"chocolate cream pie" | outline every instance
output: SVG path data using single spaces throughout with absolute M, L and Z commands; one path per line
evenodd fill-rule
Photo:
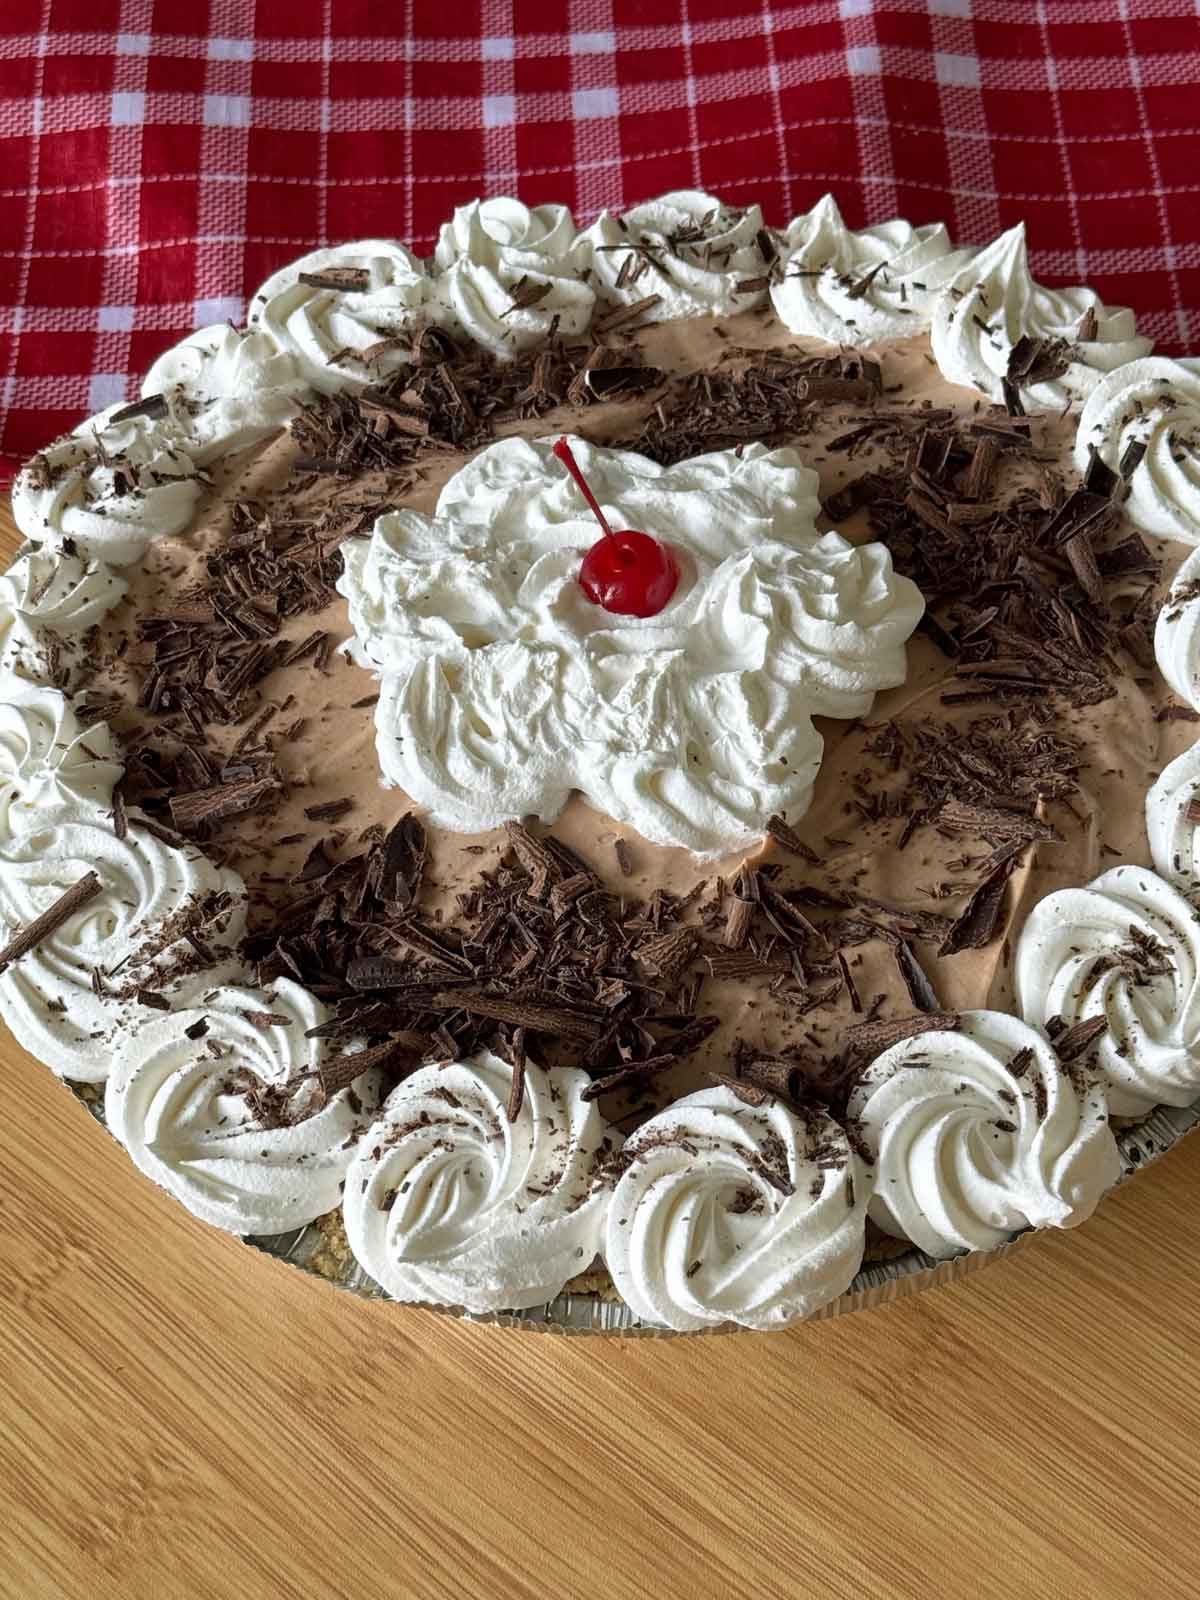
M 1130 312 L 1032 280 L 1020 226 L 983 248 L 954 248 L 942 226 L 847 228 L 829 197 L 786 227 L 686 191 L 577 227 L 566 208 L 492 199 L 457 210 L 428 261 L 385 239 L 318 251 L 274 275 L 251 302 L 246 326 L 202 329 L 158 359 L 137 402 L 110 408 L 36 455 L 16 481 L 13 512 L 28 542 L 0 583 L 0 1014 L 21 1043 L 95 1101 L 136 1164 L 207 1222 L 250 1236 L 314 1223 L 391 1296 L 485 1311 L 530 1309 L 573 1286 L 620 1297 L 649 1325 L 777 1327 L 835 1299 L 867 1261 L 912 1245 L 938 1259 L 1086 1218 L 1121 1171 L 1113 1126 L 1200 1097 L 1200 567 L 1200 362 L 1153 357 Z

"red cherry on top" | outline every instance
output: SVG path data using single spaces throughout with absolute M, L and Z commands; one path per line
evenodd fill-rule
M 640 530 L 612 531 L 583 476 L 565 438 L 557 440 L 552 451 L 572 475 L 604 534 L 587 552 L 580 567 L 579 582 L 589 600 L 613 614 L 649 617 L 661 612 L 669 602 L 679 582 L 679 570 L 668 547 Z

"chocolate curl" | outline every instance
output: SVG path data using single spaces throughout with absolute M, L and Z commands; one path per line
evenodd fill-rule
M 744 1082 L 782 1098 L 796 1101 L 803 1097 L 804 1075 L 799 1063 L 784 1057 L 756 1057 L 744 1062 L 740 1068 L 740 1077 Z
M 758 873 L 747 866 L 742 866 L 737 875 L 733 890 L 723 938 L 723 942 L 727 948 L 736 950 L 745 947 L 759 897 Z

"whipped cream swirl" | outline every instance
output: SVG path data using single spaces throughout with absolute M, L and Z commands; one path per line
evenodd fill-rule
M 388 240 L 367 239 L 312 252 L 273 273 L 252 298 L 247 316 L 251 329 L 267 335 L 276 349 L 293 355 L 302 379 L 324 393 L 377 381 L 406 356 L 413 327 L 430 309 L 431 281 L 422 262 L 402 244 Z M 324 281 L 303 283 L 302 277 Z
M 1075 465 L 1083 474 L 1094 450 L 1114 471 L 1124 467 L 1130 488 L 1123 512 L 1142 531 L 1172 540 L 1200 546 L 1200 359 L 1175 360 L 1163 356 L 1131 361 L 1108 375 L 1094 388 L 1081 414 L 1075 442 Z
M 383 674 L 375 726 L 381 772 L 448 828 L 476 833 L 532 812 L 552 821 L 573 788 L 651 841 L 708 855 L 750 844 L 773 811 L 798 816 L 807 806 L 823 748 L 812 715 L 862 715 L 875 691 L 904 681 L 904 643 L 923 611 L 918 589 L 893 571 L 886 549 L 815 532 L 817 480 L 791 449 L 714 452 L 665 469 L 637 455 L 573 443 L 581 465 L 614 526 L 635 526 L 669 543 L 682 575 L 668 608 L 648 619 L 612 615 L 588 601 L 577 581 L 581 557 L 595 540 L 594 526 L 574 486 L 552 458 L 550 442 L 513 439 L 490 446 L 446 483 L 433 518 L 404 510 L 379 519 L 370 542 L 347 543 L 339 588 L 349 602 L 356 660 Z
M 1015 973 L 1017 1004 L 1026 1021 L 1043 1028 L 1059 1017 L 1067 1027 L 1099 1017 L 1109 1025 L 1094 1045 L 1096 1060 L 1107 1081 L 1111 1113 L 1125 1117 L 1141 1116 L 1160 1102 L 1181 1107 L 1200 1095 L 1200 931 L 1195 910 L 1180 893 L 1150 869 L 1123 864 L 1101 875 L 1088 887 L 1057 891 L 1041 900 L 1026 921 L 1017 946 Z
M 729 1322 L 756 1329 L 771 1329 L 811 1314 L 846 1290 L 861 1264 L 870 1177 L 839 1126 L 826 1112 L 813 1108 L 798 1116 L 776 1101 L 758 1109 L 745 1105 L 729 1088 L 717 1087 L 685 1096 L 648 1121 L 627 1140 L 606 1226 L 605 1258 L 619 1292 L 638 1316 L 683 1332 Z
M 149 1013 L 135 998 L 140 989 L 152 989 L 181 999 L 230 973 L 229 956 L 245 928 L 245 889 L 236 874 L 216 867 L 194 848 L 169 845 L 141 826 L 138 814 L 132 812 L 127 838 L 119 839 L 103 815 L 83 810 L 63 818 L 47 819 L 13 838 L 0 840 L 0 946 L 52 906 L 68 889 L 94 870 L 102 890 L 0 976 L 0 1014 L 23 1046 L 64 1078 L 101 1083 L 108 1076 L 113 1041 L 142 1028 Z M 183 934 L 194 931 L 219 964 L 206 970 Z
M 318 1074 L 341 1050 L 306 1034 L 329 1019 L 325 1007 L 300 985 L 281 978 L 268 990 L 218 986 L 190 1008 L 154 1017 L 123 1036 L 106 1092 L 106 1122 L 140 1169 L 204 1222 L 241 1234 L 273 1234 L 299 1227 L 337 1206 L 354 1147 L 379 1103 L 381 1077 L 371 1068 L 331 1095 L 324 1092 Z
M 876 341 L 912 337 L 929 331 L 935 298 L 975 254 L 970 250 L 953 250 L 947 230 L 941 223 L 915 227 L 898 218 L 856 232 L 847 228 L 832 195 L 825 195 L 810 212 L 795 220 L 787 230 L 781 280 L 771 287 L 771 299 L 780 321 L 792 332 L 840 344 L 865 345 Z
M 188 453 L 200 465 L 220 454 L 240 450 L 258 442 L 282 428 L 296 410 L 296 402 L 310 392 L 293 354 L 278 347 L 270 336 L 257 330 L 241 331 L 225 322 L 193 333 L 158 357 L 147 373 L 141 391 L 144 397 L 163 395 L 173 423 L 188 440 Z
M 29 547 L 0 577 L 0 701 L 22 686 L 54 683 L 69 689 L 79 680 L 79 653 L 83 637 L 122 599 L 129 585 L 103 562 L 89 561 L 38 547 Z
M 1120 1158 L 1109 1124 L 1103 1087 L 1098 1080 L 1065 1071 L 1041 1033 L 1006 1013 L 978 1010 L 961 1013 L 961 1031 L 925 1033 L 892 1046 L 863 1071 L 847 1106 L 877 1164 L 869 1215 L 886 1233 L 909 1240 L 934 1258 L 995 1247 L 1024 1226 L 1070 1228 L 1084 1221 L 1120 1175 Z
M 1165 679 L 1180 697 L 1195 709 L 1200 710 L 1200 549 L 1181 563 L 1156 619 L 1154 646 L 1157 663 Z
M 452 220 L 442 226 L 434 260 L 441 273 L 435 284 L 439 319 L 502 359 L 546 339 L 552 322 L 564 337 L 582 333 L 590 322 L 596 294 L 584 279 L 589 248 L 579 240 L 570 211 L 563 205 L 550 205 L 528 208 L 514 199 L 501 197 L 457 207 Z
M 186 451 L 186 438 L 172 421 L 140 415 L 114 422 L 124 405 L 111 406 L 40 451 L 18 474 L 12 490 L 12 510 L 16 524 L 29 539 L 57 547 L 70 540 L 79 554 L 122 568 L 139 561 L 152 541 L 181 532 L 189 522 L 201 490 L 194 459 Z
M 350 1245 L 362 1268 L 396 1300 L 460 1305 L 478 1313 L 525 1308 L 552 1300 L 568 1280 L 588 1267 L 599 1250 L 610 1194 L 600 1170 L 615 1148 L 596 1106 L 582 1099 L 588 1076 L 571 1068 L 547 1071 L 527 1061 L 521 1109 L 511 1124 L 506 1113 L 513 1069 L 486 1050 L 465 1061 L 419 1068 L 390 1094 L 380 1118 L 361 1141 L 346 1179 L 343 1216 Z
M 1192 801 L 1200 798 L 1200 744 L 1195 744 L 1170 763 L 1148 792 L 1146 800 L 1146 822 L 1152 860 L 1160 876 L 1192 895 L 1200 884 L 1200 825 L 1187 819 L 1187 810 Z
M 0 842 L 39 826 L 44 821 L 70 811 L 102 813 L 111 806 L 113 789 L 125 770 L 109 727 L 103 721 L 83 726 L 65 695 L 51 687 L 24 685 L 9 691 L 0 703 Z
M 1063 375 L 1021 387 L 1022 399 L 1030 410 L 1061 411 L 1069 402 L 1085 398 L 1100 381 L 1101 374 L 1148 354 L 1153 342 L 1137 335 L 1133 313 L 1125 308 L 1108 308 L 1089 287 L 1052 290 L 1035 282 L 1029 270 L 1023 222 L 1005 233 L 965 263 L 936 299 L 931 328 L 932 348 L 939 368 L 948 381 L 975 389 L 999 404 L 1003 399 L 1003 385 L 1014 346 L 1021 337 L 1067 341 L 1069 360 Z
M 702 191 L 681 189 L 636 206 L 619 218 L 604 210 L 581 236 L 589 248 L 593 283 L 606 300 L 629 305 L 654 295 L 659 301 L 644 311 L 641 320 L 658 322 L 697 316 L 727 316 L 752 309 L 766 298 L 765 286 L 743 292 L 741 282 L 763 279 L 769 265 L 757 242 L 765 225 L 758 205 L 743 209 L 726 205 Z

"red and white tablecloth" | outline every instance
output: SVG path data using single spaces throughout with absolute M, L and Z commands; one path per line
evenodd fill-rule
M 242 314 L 247 294 L 275 266 L 318 243 L 365 235 L 397 236 L 424 251 L 452 207 L 481 193 L 516 192 L 526 201 L 569 200 L 580 218 L 674 187 L 704 187 L 733 202 L 761 201 L 770 222 L 782 223 L 832 189 L 852 224 L 895 215 L 946 220 L 961 240 L 983 240 L 1022 217 L 1028 221 L 1034 268 L 1049 282 L 1090 281 L 1110 300 L 1137 306 L 1142 327 L 1171 352 L 1200 351 L 1200 0 L 818 0 L 770 5 L 747 0 L 42 0 L 1 0 L 0 26 L 0 453 L 6 473 L 49 436 L 123 396 L 159 349 L 195 326 Z

